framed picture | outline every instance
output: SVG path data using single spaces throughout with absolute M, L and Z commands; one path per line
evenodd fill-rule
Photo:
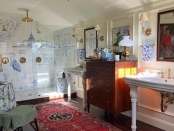
M 159 40 L 158 44 L 159 54 L 160 52 L 159 56 L 164 58 L 165 59 L 173 59 L 174 57 L 174 25 L 173 23 L 171 24 L 160 24 Z
M 130 36 L 131 39 L 130 26 L 129 24 L 128 26 L 116 27 L 112 29 L 112 34 L 113 42 L 113 46 L 119 46 L 119 42 L 123 39 L 123 36 Z
M 2 54 L 0 54 L 0 66 L 2 66 Z

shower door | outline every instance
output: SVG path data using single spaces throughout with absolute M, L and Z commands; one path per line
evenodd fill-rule
M 41 97 L 45 96 L 49 93 L 55 92 L 56 90 L 55 85 L 54 60 L 54 45 L 52 42 L 48 41 L 39 41 L 41 42 L 33 43 L 32 46 L 32 65 L 33 83 L 33 89 L 35 97 Z

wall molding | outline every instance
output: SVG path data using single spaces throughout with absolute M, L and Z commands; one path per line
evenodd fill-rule
M 173 131 L 174 129 L 174 124 L 160 119 L 147 115 L 143 113 L 137 112 L 137 119 L 144 122 L 157 127 L 168 131 Z
M 167 111 L 165 113 L 161 112 L 162 111 L 158 108 L 156 108 L 146 105 L 137 103 L 138 106 L 141 107 L 154 111 L 158 112 L 165 115 L 174 116 L 174 113 Z
M 75 24 L 75 28 L 83 28 L 81 27 L 89 25 L 93 23 L 98 23 L 98 22 L 102 23 L 103 22 L 110 21 L 123 18 L 125 17 L 129 17 L 134 15 L 136 13 L 148 12 L 149 13 L 157 12 L 161 11 L 168 10 L 174 6 L 174 1 L 172 0 L 163 0 L 156 2 L 158 1 L 153 2 L 143 5 L 136 7 L 123 11 L 112 14 L 108 16 L 103 17 L 96 19 L 95 19 L 81 23 L 77 24 Z

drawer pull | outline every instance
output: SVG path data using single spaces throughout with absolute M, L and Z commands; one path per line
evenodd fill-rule
M 93 96 L 90 97 L 93 98 Z
M 109 81 L 109 79 L 106 80 Z
M 105 102 L 108 104 L 109 104 L 109 101 Z
M 93 88 L 93 86 L 90 87 Z
M 93 79 L 93 77 L 90 78 Z
M 111 91 L 107 90 L 108 93 Z

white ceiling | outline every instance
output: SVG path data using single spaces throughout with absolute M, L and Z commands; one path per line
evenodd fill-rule
M 88 21 L 92 20 L 106 16 L 126 10 L 139 6 L 149 3 L 157 1 L 163 1 L 161 0 L 68 0 L 17 0 L 0 0 L 0 12 L 6 12 L 10 13 L 21 14 L 25 17 L 26 13 L 23 9 L 29 9 L 29 17 L 33 18 L 36 21 L 46 26 L 52 30 L 56 30 L 57 29 L 74 25 L 79 23 Z

